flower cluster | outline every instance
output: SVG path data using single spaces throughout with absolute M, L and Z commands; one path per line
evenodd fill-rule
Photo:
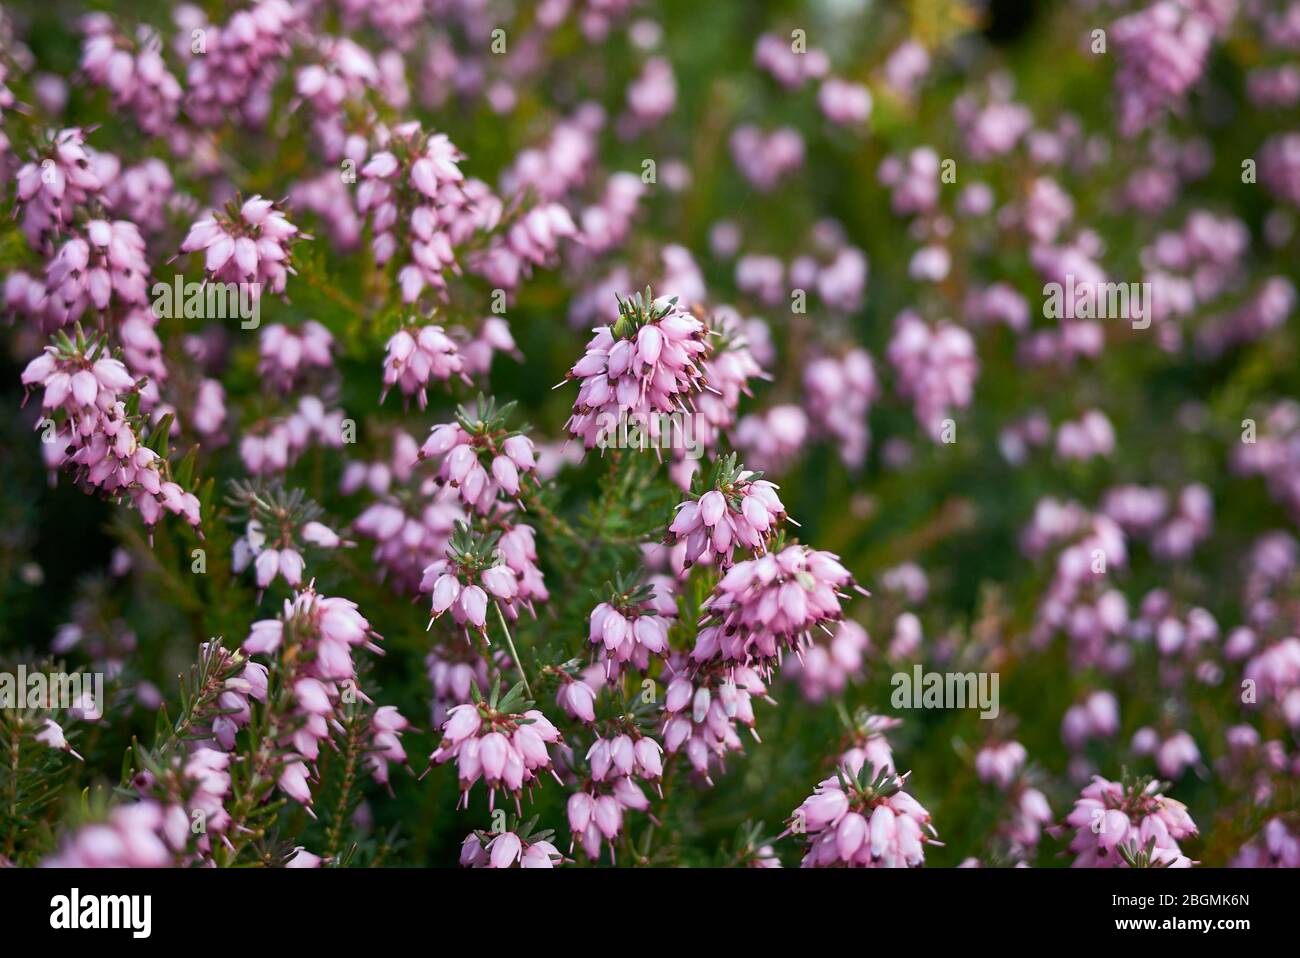
M 489 791 L 489 808 L 494 807 L 496 791 L 501 789 L 514 796 L 517 804 L 522 789 L 540 781 L 539 773 L 552 769 L 552 759 L 548 746 L 562 742 L 560 733 L 543 714 L 523 698 L 523 686 L 521 682 L 499 697 L 499 685 L 485 702 L 475 693 L 475 701 L 452 708 L 442 726 L 443 740 L 430 757 L 431 766 L 455 759 L 463 802 L 468 805 L 469 790 L 481 777 Z
M 854 768 L 854 763 L 846 761 L 833 776 L 819 783 L 813 794 L 796 809 L 787 825 L 794 834 L 807 836 L 808 847 L 802 862 L 803 867 L 920 867 L 924 861 L 926 844 L 937 844 L 937 835 L 927 811 L 904 789 L 907 775 L 900 775 L 890 770 L 878 770 L 864 761 Z

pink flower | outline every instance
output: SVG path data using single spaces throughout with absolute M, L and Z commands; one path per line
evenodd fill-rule
M 656 589 L 653 583 L 625 585 L 620 576 L 615 584 L 606 584 L 611 597 L 595 607 L 589 618 L 589 641 L 596 646 L 606 663 L 607 676 L 613 675 L 627 662 L 641 671 L 647 668 L 652 656 L 664 656 L 668 650 L 668 632 L 671 619 L 676 617 L 676 604 L 672 596 Z
M 494 691 L 490 700 L 461 705 L 451 709 L 442 727 L 444 739 L 430 757 L 430 765 L 456 760 L 462 795 L 460 804 L 468 805 L 468 792 L 481 777 L 489 789 L 489 808 L 494 807 L 497 789 L 515 795 L 517 805 L 522 789 L 539 781 L 539 772 L 553 768 L 548 745 L 563 743 L 560 734 L 542 713 L 523 700 L 521 683 L 499 699 Z
M 81 70 L 95 83 L 109 89 L 115 109 L 131 115 L 146 134 L 159 135 L 167 131 L 177 116 L 182 92 L 179 82 L 167 68 L 160 51 L 161 41 L 151 29 L 141 26 L 134 41 L 114 32 L 109 23 L 102 24 L 103 30 L 96 29 L 100 22 L 90 17 L 90 27 L 82 49 Z
M 566 428 L 589 449 L 608 442 L 622 416 L 633 414 L 642 416 L 689 411 L 689 401 L 704 387 L 701 363 L 707 352 L 705 325 L 676 305 L 676 299 L 663 303 L 654 301 L 648 288 L 645 294 L 619 301 L 620 319 L 611 326 L 599 326 L 582 359 L 572 367 L 565 379 L 580 379 L 580 390 Z
M 832 553 L 814 550 L 802 545 L 791 545 L 780 552 L 736 563 L 723 577 L 704 604 L 701 625 L 691 657 L 693 662 L 703 663 L 715 660 L 754 665 L 761 670 L 770 670 L 784 649 L 799 652 L 808 645 L 811 630 L 840 620 L 843 589 L 856 586 L 850 573 Z
M 246 284 L 251 288 L 254 300 L 267 292 L 279 294 L 284 291 L 288 274 L 293 271 L 289 264 L 291 244 L 299 237 L 299 229 L 289 222 L 276 203 L 256 195 L 237 206 L 233 201 L 223 213 L 211 212 L 193 224 L 180 248 L 183 253 L 203 251 L 205 274 L 214 282 Z
M 714 561 L 723 570 L 731 567 L 735 550 L 739 548 L 756 555 L 762 555 L 786 516 L 784 506 L 777 495 L 775 484 L 737 464 L 736 454 L 717 461 L 705 492 L 692 496 L 680 504 L 669 527 L 665 542 L 686 544 L 682 562 L 686 568 L 701 560 Z
M 802 867 L 920 867 L 924 862 L 924 845 L 938 842 L 929 813 L 903 789 L 907 776 L 884 770 L 878 771 L 867 762 L 856 770 L 846 763 L 833 776 L 822 781 L 811 796 L 796 809 L 789 821 L 790 831 L 797 835 L 806 835 L 807 847 Z
M 466 505 L 481 515 L 488 515 L 494 512 L 500 499 L 519 499 L 525 482 L 529 479 L 536 481 L 536 463 L 532 441 L 521 433 L 509 431 L 505 425 L 514 403 L 498 408 L 493 400 L 480 398 L 476 405 L 458 407 L 456 421 L 435 426 L 419 451 L 419 460 L 434 459 L 441 460 L 436 482 L 455 488 Z
M 383 370 L 384 393 L 381 397 L 381 403 L 391 386 L 398 385 L 405 396 L 416 395 L 421 409 L 427 404 L 427 388 L 430 382 L 447 382 L 456 375 L 469 382 L 464 373 L 464 361 L 455 343 L 440 325 L 427 325 L 412 330 L 401 329 L 388 340 Z
M 1159 793 L 1160 784 L 1156 781 L 1120 784 L 1095 775 L 1083 792 L 1065 822 L 1076 830 L 1069 849 L 1077 855 L 1072 867 L 1130 867 L 1141 857 L 1149 856 L 1149 863 L 1189 868 L 1193 863 L 1183 855 L 1176 841 L 1196 834 L 1197 830 L 1184 805 Z
M 522 825 L 511 831 L 497 832 L 476 831 L 467 836 L 462 845 L 460 856 L 460 864 L 465 867 L 478 868 L 508 868 L 517 866 L 523 868 L 552 868 L 564 862 L 564 858 L 549 839 L 552 833 L 548 830 L 534 833 L 528 825 Z

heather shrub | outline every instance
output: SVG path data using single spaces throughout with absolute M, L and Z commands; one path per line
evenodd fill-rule
M 1271 866 L 1300 864 L 1296 777 L 1300 769 L 1300 407 L 1295 318 L 1300 182 L 1300 4 L 1194 0 L 928 4 L 279 0 L 203 5 L 157 1 L 97 9 L 17 3 L 0 18 L 0 263 L 4 275 L 0 402 L 0 864 L 125 866 Z

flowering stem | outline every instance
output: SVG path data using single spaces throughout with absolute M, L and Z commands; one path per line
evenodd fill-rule
M 328 830 L 328 839 L 327 854 L 330 861 L 336 863 L 338 859 L 340 841 L 352 788 L 355 780 L 356 764 L 361 745 L 358 735 L 359 725 L 356 715 L 352 715 L 348 725 L 347 738 L 345 749 L 345 764 L 343 777 L 333 819 Z
M 510 653 L 518 671 L 529 699 L 534 699 L 526 676 L 523 664 L 514 645 L 512 637 L 499 603 L 493 603 L 496 609 L 499 620 L 503 630 Z

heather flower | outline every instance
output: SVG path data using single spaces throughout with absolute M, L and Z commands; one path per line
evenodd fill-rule
M 425 135 L 415 121 L 398 126 L 381 137 L 383 149 L 373 154 L 360 171 L 362 179 L 357 193 L 358 209 L 369 217 L 374 228 L 373 251 L 378 263 L 386 263 L 399 252 L 399 242 L 409 247 L 396 276 L 405 303 L 415 302 L 427 285 L 441 293 L 445 288 L 444 270 L 458 271 L 453 246 L 476 228 L 491 229 L 499 212 L 492 213 L 493 199 L 488 193 L 474 202 L 466 191 L 466 180 L 458 165 L 463 156 L 445 134 Z M 476 207 L 488 218 L 479 223 Z
M 395 762 L 406 766 L 407 756 L 401 742 L 401 734 L 411 726 L 408 720 L 400 714 L 394 706 L 386 705 L 376 709 L 370 719 L 371 738 L 366 755 L 366 762 L 375 780 L 381 784 L 389 785 L 389 764 Z
M 736 725 L 746 726 L 757 741 L 752 701 L 755 696 L 770 700 L 765 685 L 755 670 L 743 665 L 730 668 L 711 666 L 698 669 L 690 676 L 677 667 L 675 679 L 666 688 L 664 703 L 663 747 L 669 755 L 683 751 L 695 772 L 711 786 L 711 767 L 725 770 L 726 753 L 743 751 Z M 672 666 L 686 664 L 669 661 Z
M 313 370 L 329 370 L 333 368 L 332 350 L 334 343 L 333 337 L 324 326 L 312 319 L 294 329 L 278 323 L 267 325 L 262 329 L 259 344 L 258 375 L 266 382 L 281 392 L 287 393 Z
M 403 491 L 375 502 L 362 511 L 353 524 L 353 529 L 359 536 L 375 541 L 372 556 L 382 579 L 401 594 L 419 595 L 424 569 L 444 557 L 457 522 L 466 518 L 451 487 L 436 488 L 430 480 L 414 494 Z
M 1056 437 L 1056 453 L 1061 459 L 1086 460 L 1093 457 L 1109 457 L 1115 449 L 1115 432 L 1110 420 L 1099 410 L 1092 409 L 1085 412 L 1078 421 L 1065 422 L 1058 429 Z
M 710 331 L 714 338 L 712 348 L 702 366 L 707 389 L 699 393 L 695 400 L 697 410 L 696 425 L 703 431 L 700 440 L 705 448 L 717 448 L 721 434 L 735 426 L 741 395 L 752 395 L 749 384 L 752 379 L 769 378 L 751 347 L 749 335 L 756 325 L 761 326 L 762 320 L 744 321 L 736 311 L 728 307 L 719 307 L 710 318 Z
M 798 683 L 806 699 L 811 702 L 820 702 L 843 692 L 851 681 L 861 678 L 864 656 L 871 643 L 866 630 L 856 622 L 846 619 L 838 623 L 829 639 L 815 641 L 804 649 L 801 656 L 785 659 L 783 672 Z
M 578 218 L 580 230 L 579 235 L 583 250 L 593 255 L 609 251 L 621 245 L 627 238 L 631 230 L 633 218 L 646 191 L 646 186 L 639 177 L 629 173 L 615 173 L 608 178 L 599 202 L 584 208 Z
M 1153 755 L 1160 775 L 1172 781 L 1180 778 L 1186 769 L 1200 765 L 1200 753 L 1192 737 L 1185 731 L 1176 731 L 1164 737 L 1149 725 L 1135 731 L 1131 745 L 1133 752 L 1139 755 Z
M 476 536 L 465 523 L 458 523 L 455 533 L 446 548 L 445 557 L 430 564 L 424 571 L 419 590 L 431 596 L 431 625 L 433 620 L 450 611 L 455 622 L 467 630 L 472 627 L 487 642 L 486 622 L 489 604 L 494 605 L 499 612 L 512 619 L 519 615 L 515 605 L 520 601 L 519 576 L 502 558 L 498 546 L 501 536 L 500 532 L 494 531 L 482 536 Z
M 1300 868 L 1300 836 L 1293 824 L 1288 824 L 1287 820 L 1279 816 L 1267 821 L 1261 831 L 1241 848 L 1231 863 L 1229 867 L 1246 868 Z
M 650 416 L 688 410 L 693 397 L 705 386 L 701 363 L 708 351 L 705 325 L 678 306 L 675 298 L 666 302 L 654 300 L 648 287 L 643 298 L 641 293 L 630 299 L 619 299 L 620 318 L 611 326 L 599 326 L 582 359 L 572 367 L 565 379 L 580 379 L 580 390 L 566 428 L 590 450 L 608 438 L 624 415 Z
M 475 703 L 453 706 L 442 726 L 443 740 L 430 757 L 430 765 L 456 760 L 461 792 L 461 803 L 467 807 L 470 788 L 481 778 L 489 790 L 489 808 L 494 807 L 497 788 L 514 795 L 517 806 L 521 789 L 539 781 L 539 773 L 548 769 L 555 776 L 548 746 L 562 743 L 560 732 L 523 697 L 523 684 L 519 683 L 501 697 L 499 685 L 485 702 L 475 691 Z
M 859 468 L 864 464 L 870 441 L 868 416 L 872 403 L 879 398 L 880 392 L 870 355 L 864 350 L 854 348 L 839 357 L 826 355 L 813 358 L 805 367 L 803 381 L 809 418 L 817 433 L 827 435 L 837 440 L 841 460 L 850 468 Z
M 866 86 L 835 77 L 831 77 L 822 84 L 818 94 L 818 106 L 830 122 L 846 126 L 856 126 L 864 124 L 869 120 L 872 109 L 872 100 L 870 92 Z
M 1275 703 L 1279 706 L 1284 719 L 1291 728 L 1300 728 L 1300 639 L 1288 637 L 1266 647 L 1247 661 L 1242 673 L 1245 680 L 1251 682 L 1256 690 L 1257 701 Z
M 424 660 L 432 691 L 430 706 L 431 716 L 434 726 L 441 726 L 446 720 L 451 708 L 472 701 L 473 688 L 489 687 L 497 680 L 491 676 L 500 676 L 512 664 L 501 650 L 489 659 L 473 647 L 457 643 L 449 643 L 432 647 Z
M 38 386 L 43 389 L 42 410 L 55 427 L 55 441 L 45 444 L 55 457 L 49 464 L 67 469 L 78 483 L 113 497 L 129 498 L 148 526 L 152 528 L 165 510 L 182 517 L 196 529 L 200 524 L 200 505 L 197 498 L 170 479 L 166 460 L 150 447 L 157 442 L 153 435 L 142 437 L 143 425 L 138 415 L 128 413 L 127 404 L 139 388 L 122 363 L 106 354 L 103 340 L 88 341 L 78 327 L 75 341 L 60 332 L 50 346 L 24 369 L 21 382 L 29 389 Z
M 1260 150 L 1259 173 L 1261 181 L 1278 198 L 1300 208 L 1300 132 L 1290 132 L 1275 135 L 1266 140 Z
M 677 85 L 670 61 L 662 57 L 652 57 L 645 62 L 639 76 L 628 86 L 626 96 L 629 115 L 624 127 L 625 134 L 634 135 L 652 127 L 672 112 L 677 100 Z
M 23 233 L 31 247 L 40 251 L 52 250 L 54 239 L 71 225 L 75 213 L 84 208 L 101 190 L 103 185 L 94 171 L 86 148 L 84 131 L 79 128 L 69 128 L 51 134 L 38 146 L 33 159 L 18 170 L 16 197 L 21 213 Z
M 462 844 L 459 859 L 462 867 L 479 868 L 552 868 L 563 863 L 565 859 L 552 842 L 553 833 L 550 829 L 533 832 L 538 819 L 534 817 L 527 822 L 519 821 L 510 830 L 502 831 L 477 830 L 469 834 Z
M 604 844 L 608 843 L 614 858 L 614 842 L 621 834 L 626 812 L 647 812 L 651 804 L 636 779 L 652 783 L 662 798 L 660 783 L 663 772 L 663 749 L 653 738 L 643 734 L 633 725 L 622 726 L 607 738 L 597 737 L 586 753 L 587 775 L 582 789 L 570 794 L 566 808 L 570 829 L 576 841 L 580 841 L 587 856 L 594 861 L 599 859 Z M 623 730 L 626 726 L 633 734 Z
M 798 405 L 778 405 L 759 413 L 754 413 L 741 417 L 736 426 L 733 437 L 734 443 L 741 451 L 746 462 L 765 473 L 781 473 L 802 449 L 809 430 L 808 416 Z
M 182 253 L 204 251 L 204 272 L 211 281 L 223 283 L 251 284 L 254 300 L 266 292 L 283 293 L 289 272 L 290 245 L 300 233 L 273 201 L 255 195 L 241 204 L 231 202 L 222 214 L 213 210 L 192 225 L 180 248 Z
M 604 122 L 603 111 L 593 103 L 584 103 L 570 117 L 563 119 L 552 127 L 543 146 L 523 149 L 500 178 L 504 194 L 520 196 L 530 191 L 544 201 L 559 200 L 584 183 L 590 174 L 597 154 L 596 135 Z
M 181 848 L 189 830 L 189 820 L 183 809 L 177 808 L 172 812 L 154 800 L 143 800 L 113 808 L 105 822 L 89 824 L 66 836 L 58 851 L 43 862 L 43 867 L 62 868 L 145 868 L 170 867 L 176 864 L 176 848 L 166 839 L 181 836 Z M 179 827 L 175 824 L 179 814 Z
M 966 330 L 947 321 L 931 326 L 910 310 L 899 315 L 887 353 L 899 376 L 898 389 L 903 396 L 912 399 L 917 420 L 933 439 L 939 440 L 953 408 L 964 408 L 971 403 L 978 364 L 973 340 Z
M 291 413 L 249 426 L 239 444 L 240 457 L 247 471 L 256 477 L 284 473 L 293 464 L 313 442 L 328 448 L 340 448 L 344 443 L 343 427 L 345 415 L 342 409 L 327 409 L 321 398 L 314 395 L 303 395 Z
M 914 96 L 921 82 L 930 71 L 930 57 L 924 45 L 914 40 L 907 40 L 894 49 L 886 59 L 883 69 L 884 78 L 889 87 L 901 97 L 907 99 Z
M 811 630 L 818 627 L 830 634 L 830 624 L 842 619 L 841 600 L 847 598 L 842 589 L 857 588 L 852 576 L 834 554 L 793 544 L 780 551 L 737 563 L 726 573 L 704 603 L 700 629 L 690 658 L 699 664 L 714 660 L 751 665 L 761 670 L 770 670 L 786 649 L 799 653 L 809 644 Z
M 469 382 L 464 372 L 464 360 L 458 350 L 456 342 L 439 325 L 427 325 L 409 329 L 400 329 L 386 342 L 383 372 L 384 391 L 381 397 L 381 403 L 393 386 L 398 386 L 405 397 L 417 396 L 419 406 L 422 410 L 427 405 L 427 388 L 431 382 L 447 382 L 456 375 Z
M 668 651 L 668 630 L 677 613 L 676 604 L 671 594 L 657 590 L 653 583 L 626 583 L 617 575 L 614 583 L 606 583 L 607 600 L 597 605 L 590 615 L 588 638 L 604 659 L 607 675 L 616 674 L 626 664 L 643 671 L 648 667 L 652 656 L 662 656 Z
M 536 482 L 536 463 L 533 443 L 522 433 L 508 430 L 505 424 L 515 404 L 510 403 L 498 408 L 492 399 L 484 400 L 481 396 L 474 407 L 462 406 L 457 409 L 456 421 L 435 426 L 419 451 L 421 461 L 435 456 L 441 459 L 436 482 L 456 488 L 466 506 L 481 515 L 489 515 L 495 510 L 500 499 L 519 500 L 525 483 L 531 478 Z
M 265 736 L 285 751 L 275 763 L 277 785 L 284 794 L 311 810 L 313 764 L 318 758 L 321 744 L 330 740 L 334 728 L 343 726 L 345 689 L 362 701 L 369 701 L 356 686 L 357 671 L 353 649 L 379 650 L 374 641 L 381 638 L 351 600 L 322 596 L 310 584 L 285 601 L 280 617 L 256 621 L 242 647 L 245 654 L 271 657 L 279 673 L 275 700 L 268 702 L 269 718 Z M 391 741 L 384 744 L 390 755 L 394 754 Z
M 979 106 L 971 95 L 962 95 L 954 102 L 953 115 L 961 129 L 966 148 L 972 158 L 980 163 L 1008 154 L 1033 125 L 1033 117 L 1029 110 L 1020 104 L 1001 99 Z
M 829 59 L 826 52 L 816 47 L 795 51 L 789 38 L 773 32 L 766 32 L 759 37 L 754 50 L 754 65 L 772 75 L 785 89 L 792 90 L 800 88 L 810 80 L 824 77 L 829 69 Z
M 990 741 L 984 745 L 976 755 L 975 760 L 976 773 L 981 781 L 993 784 L 1004 791 L 1009 789 L 1022 770 L 1027 758 L 1027 752 L 1023 745 L 1015 741 Z
M 565 671 L 559 669 L 560 683 L 556 695 L 556 704 L 567 714 L 578 721 L 590 724 L 596 720 L 594 707 L 596 695 L 605 683 L 606 673 L 603 665 L 597 663 L 592 665 L 575 677 L 570 675 Z
M 166 131 L 177 115 L 182 92 L 180 84 L 168 69 L 161 55 L 161 41 L 151 29 L 141 26 L 134 41 L 116 33 L 111 24 L 93 15 L 87 19 L 87 37 L 83 45 L 80 68 L 93 82 L 107 88 L 112 98 L 114 109 L 131 115 L 146 134 L 159 135 Z
M 76 228 L 47 266 L 45 280 L 47 295 L 46 309 L 61 325 L 78 320 L 89 309 L 107 313 L 111 304 L 140 307 L 147 303 L 146 289 L 149 266 L 144 256 L 145 244 L 135 225 L 123 220 L 92 219 L 85 224 L 84 231 Z
M 496 238 L 482 254 L 473 258 L 471 262 L 472 269 L 497 287 L 512 290 L 517 288 L 522 280 L 530 275 L 533 268 L 553 265 L 558 258 L 559 240 L 579 237 L 579 231 L 567 209 L 559 203 L 546 203 L 529 209 Z
M 682 563 L 686 569 L 701 560 L 714 562 L 721 569 L 730 569 L 737 546 L 759 556 L 764 554 L 777 532 L 777 527 L 786 517 L 785 508 L 777 495 L 778 486 L 738 464 L 735 453 L 726 458 L 717 460 L 704 491 L 693 493 L 678 506 L 665 538 L 665 544 L 686 543 Z
M 938 205 L 940 162 L 938 154 L 928 146 L 912 150 L 905 159 L 890 155 L 882 162 L 877 174 L 880 182 L 892 190 L 891 206 L 895 214 L 905 216 L 932 211 Z
M 1216 5 L 1186 3 L 1175 0 L 1163 0 L 1114 21 L 1110 29 L 1120 65 L 1115 78 L 1120 113 L 1119 126 L 1122 133 L 1130 137 L 1151 125 L 1166 112 L 1180 110 L 1186 94 L 1200 79 L 1205 69 L 1216 33 L 1225 25 L 1216 21 L 1212 11 Z
M 1083 701 L 1070 706 L 1063 717 L 1062 726 L 1062 737 L 1067 747 L 1073 750 L 1080 749 L 1087 740 L 1112 738 L 1117 732 L 1119 725 L 1119 705 L 1113 694 L 1107 691 L 1097 691 L 1089 694 Z
M 196 22 L 193 28 L 202 30 L 204 51 L 190 56 L 186 78 L 185 113 L 201 126 L 217 127 L 233 118 L 250 127 L 262 126 L 270 113 L 272 88 L 290 51 L 289 32 L 300 16 L 287 0 L 260 0 L 252 8 L 235 12 L 224 26 Z
M 804 159 L 804 142 L 799 133 L 791 127 L 781 127 L 766 135 L 753 125 L 744 125 L 736 128 L 730 139 L 730 148 L 734 162 L 748 181 L 760 192 L 771 192 L 780 182 L 802 166 Z
M 1161 794 L 1161 782 L 1155 781 L 1119 784 L 1096 775 L 1083 791 L 1065 822 L 1076 830 L 1069 849 L 1077 855 L 1072 867 L 1134 867 L 1141 855 L 1152 865 L 1164 867 L 1189 867 L 1193 864 L 1181 851 L 1177 841 L 1197 834 L 1197 830 L 1184 805 Z
M 332 550 L 346 544 L 334 530 L 319 521 L 321 509 L 297 489 L 287 491 L 277 484 L 262 486 L 255 484 L 234 483 L 228 502 L 235 510 L 235 519 L 243 524 L 244 530 L 233 546 L 232 567 L 236 573 L 252 566 L 259 589 L 266 589 L 278 575 L 291 587 L 297 590 L 302 584 L 305 566 L 304 553 L 309 549 Z
M 927 810 L 903 789 L 907 776 L 884 770 L 878 771 L 865 762 L 858 770 L 847 763 L 838 768 L 835 775 L 822 781 L 811 795 L 796 809 L 788 823 L 791 833 L 807 836 L 808 847 L 802 862 L 802 867 L 919 867 L 924 863 L 924 844 L 937 844 L 937 835 Z

